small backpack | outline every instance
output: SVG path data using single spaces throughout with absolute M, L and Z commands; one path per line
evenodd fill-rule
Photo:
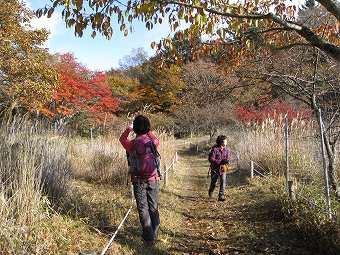
M 142 137 L 137 137 L 134 141 L 133 145 L 133 149 L 129 156 L 128 160 L 130 168 L 130 172 L 132 176 L 142 179 L 147 179 L 153 176 L 160 176 L 160 155 L 156 148 L 156 147 L 152 140 L 149 136 L 140 136 Z

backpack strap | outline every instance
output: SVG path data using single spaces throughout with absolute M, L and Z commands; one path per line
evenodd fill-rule
M 161 156 L 157 149 L 155 144 L 154 143 L 152 139 L 149 135 L 147 135 L 151 142 L 151 145 L 152 153 L 156 155 L 156 157 L 160 157 L 161 159 Z
M 160 167 L 160 162 L 161 156 L 157 149 L 155 144 L 154 143 L 152 139 L 149 135 L 147 135 L 149 138 L 151 142 L 151 146 L 152 152 L 155 156 L 157 158 L 158 156 L 159 160 L 157 161 L 159 164 L 159 165 L 157 169 L 156 168 L 158 176 L 159 177 L 161 178 L 162 174 L 161 176 Z

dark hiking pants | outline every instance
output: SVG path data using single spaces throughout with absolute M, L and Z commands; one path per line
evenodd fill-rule
M 220 182 L 219 197 L 223 197 L 225 192 L 226 184 L 226 174 L 224 171 L 220 176 L 214 172 L 212 170 L 211 175 L 211 181 L 209 191 L 209 193 L 212 193 L 214 190 L 215 189 L 217 180 L 220 178 Z
M 143 232 L 143 239 L 147 242 L 153 241 L 157 241 L 158 237 L 158 232 L 160 221 L 158 209 L 158 202 L 159 186 L 158 181 L 154 180 L 153 181 L 141 182 L 137 183 L 133 183 L 134 195 L 136 200 L 137 206 L 140 222 L 142 226 Z

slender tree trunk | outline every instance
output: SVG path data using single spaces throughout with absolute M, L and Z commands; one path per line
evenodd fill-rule
M 330 144 L 330 138 L 328 134 L 324 131 L 323 133 L 324 137 L 324 143 L 326 150 L 326 154 L 328 161 L 327 169 L 330 180 L 330 182 L 331 186 L 337 197 L 340 197 L 340 192 L 338 188 L 337 178 L 335 174 L 335 166 L 334 168 L 335 162 L 335 158 L 336 152 L 335 154 L 336 147 L 334 141 L 334 144 Z M 316 114 L 317 118 L 319 118 L 319 113 L 316 102 L 315 95 L 312 98 L 312 107 L 314 110 Z M 320 125 L 319 121 L 318 124 Z
M 325 140 L 325 144 L 328 160 L 328 173 L 329 171 L 330 182 L 331 186 L 334 191 L 336 196 L 339 197 L 340 197 L 340 192 L 336 174 L 335 171 L 336 152 L 336 148 L 335 143 L 333 144 L 330 143 L 329 137 L 325 134 L 324 133 Z

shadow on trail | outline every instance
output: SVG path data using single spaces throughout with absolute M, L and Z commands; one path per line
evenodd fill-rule
M 90 230 L 94 232 L 99 232 L 104 234 L 108 234 L 112 233 L 115 229 L 115 227 L 111 225 L 110 218 L 108 210 L 103 210 L 83 199 L 81 194 L 74 189 L 72 192 L 72 197 L 68 198 L 68 200 L 63 203 L 61 207 L 59 207 L 59 213 L 66 215 L 71 218 L 75 220 L 81 219 L 88 225 Z M 124 206 L 118 204 L 116 205 L 121 211 L 125 208 Z
M 173 253 L 180 254 L 209 254 L 209 248 L 204 247 L 204 245 L 202 245 L 198 244 L 202 242 L 202 236 L 198 236 L 192 235 L 188 233 L 177 233 L 175 238 L 174 238 L 172 247 L 169 247 L 168 250 L 171 254 L 175 254 Z M 169 235 L 172 233 L 168 233 L 164 232 Z
M 170 253 L 164 248 L 162 248 L 162 244 L 160 243 L 156 243 L 156 244 L 152 246 L 146 245 L 143 241 L 141 237 L 142 233 L 141 228 L 138 221 L 138 225 L 136 222 L 136 226 L 129 226 L 124 228 L 124 232 L 123 230 L 120 235 L 116 237 L 116 242 L 120 243 L 123 246 L 128 247 L 132 250 L 134 251 L 133 254 L 144 255 L 149 255 L 153 254 L 158 255 L 168 255 L 172 254 Z
M 247 179 L 250 174 L 246 166 L 238 170 L 234 169 L 227 173 L 226 201 L 218 202 L 216 197 L 208 199 L 208 187 L 211 179 L 207 177 L 209 164 L 207 154 L 190 150 L 180 150 L 179 154 L 180 160 L 185 160 L 186 167 L 190 167 L 190 174 L 177 172 L 175 177 L 180 179 L 178 189 L 183 192 L 170 192 L 181 200 L 177 211 L 185 218 L 185 224 L 183 228 L 172 240 L 173 244 L 168 249 L 169 253 L 186 254 L 226 255 L 231 254 L 263 254 L 322 255 L 322 247 L 317 247 L 306 239 L 306 233 L 302 233 L 288 220 L 284 216 L 280 202 L 270 195 L 270 191 L 265 191 L 258 187 L 249 184 Z M 180 178 L 189 178 L 185 182 Z M 215 196 L 219 186 L 217 182 Z M 161 192 L 169 192 L 165 189 Z M 168 233 L 169 237 L 174 233 Z M 206 168 L 206 173 L 202 170 Z

